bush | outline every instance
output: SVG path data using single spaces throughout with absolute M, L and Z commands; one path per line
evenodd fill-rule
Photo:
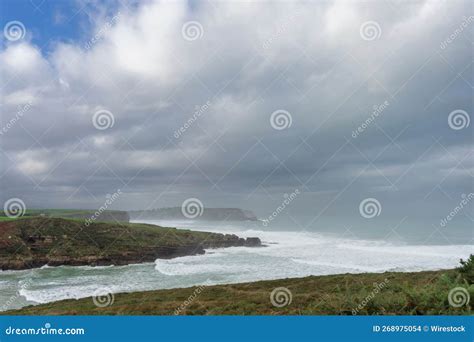
M 474 284 L 474 255 L 471 254 L 469 258 L 465 261 L 462 259 L 460 260 L 461 266 L 457 268 L 457 270 L 466 281 L 470 284 Z

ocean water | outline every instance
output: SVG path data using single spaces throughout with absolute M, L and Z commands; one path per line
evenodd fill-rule
M 435 270 L 456 267 L 460 258 L 467 258 L 474 249 L 472 244 L 460 245 L 412 244 L 401 241 L 387 241 L 356 238 L 348 234 L 334 234 L 315 232 L 300 232 L 264 230 L 254 223 L 234 223 L 218 224 L 187 221 L 180 222 L 146 221 L 148 223 L 186 228 L 195 230 L 234 233 L 243 237 L 258 236 L 266 246 L 258 248 L 238 247 L 207 250 L 204 255 L 182 257 L 169 260 L 157 260 L 153 263 L 135 265 L 95 267 L 84 266 L 76 267 L 65 266 L 16 271 L 0 271 L 0 311 L 36 304 L 71 298 L 83 298 L 99 293 L 109 292 L 113 293 L 184 287 L 202 284 L 220 284 L 282 278 L 346 273 Z

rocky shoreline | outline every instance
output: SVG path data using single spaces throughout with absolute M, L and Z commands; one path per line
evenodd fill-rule
M 177 257 L 205 254 L 205 249 L 215 248 L 238 247 L 257 247 L 262 246 L 260 238 L 250 238 L 244 239 L 232 234 L 224 234 L 200 232 L 140 224 L 96 223 L 86 226 L 80 221 L 46 217 L 22 219 L 8 222 L 0 222 L 0 270 L 18 270 L 36 268 L 44 266 L 93 266 L 122 265 L 152 262 L 158 259 L 169 259 Z

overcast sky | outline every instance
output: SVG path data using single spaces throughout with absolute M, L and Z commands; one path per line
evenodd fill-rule
M 38 8 L 28 1 L 7 1 L 3 6 L 0 66 L 2 79 L 1 188 L 2 201 L 20 197 L 28 207 L 95 208 L 119 188 L 123 195 L 112 205 L 116 209 L 179 206 L 188 197 L 197 197 L 208 207 L 240 207 L 255 210 L 260 217 L 270 214 L 296 188 L 302 194 L 290 205 L 295 212 L 325 219 L 359 216 L 359 203 L 366 198 L 376 198 L 383 208 L 379 218 L 391 218 L 395 224 L 407 216 L 427 218 L 435 225 L 462 200 L 462 195 L 473 192 L 473 71 L 474 13 L 472 1 L 391 1 L 365 2 L 249 2 L 179 1 L 101 2 L 87 1 L 59 7 L 49 0 Z M 472 225 L 472 202 L 456 220 Z

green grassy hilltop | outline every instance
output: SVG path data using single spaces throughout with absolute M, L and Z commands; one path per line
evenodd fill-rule
M 68 265 L 120 265 L 144 262 L 152 262 L 158 258 L 169 258 L 186 255 L 203 254 L 205 248 L 227 247 L 234 246 L 260 246 L 260 240 L 250 238 L 246 239 L 240 238 L 235 235 L 201 232 L 162 227 L 154 225 L 113 222 L 94 222 L 86 225 L 82 219 L 68 219 L 52 217 L 37 217 L 26 217 L 0 222 L 0 269 L 23 269 L 43 266 L 47 264 L 51 266 Z
M 50 217 L 72 219 L 82 219 L 84 220 L 89 219 L 93 216 L 96 216 L 96 221 L 105 222 L 129 222 L 129 215 L 126 211 L 110 210 L 99 211 L 87 209 L 25 209 L 19 218 L 37 217 L 35 216 L 44 217 Z M 6 216 L 5 211 L 0 211 L 0 221 L 12 221 L 18 219 Z

